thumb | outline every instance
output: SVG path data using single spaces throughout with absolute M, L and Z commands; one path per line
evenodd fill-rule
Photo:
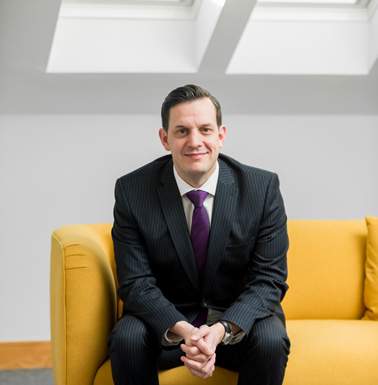
M 192 334 L 191 339 L 193 341 L 198 341 L 206 336 L 207 333 L 209 328 L 205 325 L 204 325 L 199 329 L 198 329 Z

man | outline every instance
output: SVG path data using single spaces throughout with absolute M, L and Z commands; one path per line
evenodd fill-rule
M 118 179 L 115 190 L 114 226 L 112 232 L 119 285 L 118 294 L 124 302 L 124 312 L 109 338 L 110 354 L 114 384 L 119 385 L 158 384 L 157 368 L 171 368 L 184 364 L 192 375 L 204 378 L 211 377 L 216 364 L 239 372 L 238 385 L 282 384 L 288 356 L 290 343 L 285 330 L 285 319 L 280 303 L 286 292 L 288 242 L 285 211 L 276 174 L 243 165 L 231 158 L 219 153 L 226 136 L 219 102 L 207 91 L 197 86 L 189 85 L 172 90 L 162 105 L 162 125 L 159 134 L 162 146 L 172 153 Z

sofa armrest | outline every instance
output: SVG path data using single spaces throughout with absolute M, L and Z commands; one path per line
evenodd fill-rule
M 74 225 L 61 227 L 52 233 L 50 291 L 51 337 L 53 372 L 55 385 L 66 385 L 70 384 L 91 385 L 98 369 L 108 355 L 107 346 L 107 339 L 116 321 L 117 313 L 117 305 L 116 284 L 114 276 L 114 263 L 113 250 L 110 232 L 111 224 L 100 224 L 96 225 Z

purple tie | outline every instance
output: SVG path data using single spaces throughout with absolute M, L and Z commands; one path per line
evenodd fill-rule
M 195 206 L 193 211 L 191 231 L 191 242 L 200 279 L 201 281 L 205 270 L 207 251 L 210 227 L 209 218 L 205 208 L 204 209 L 203 203 L 208 194 L 207 192 L 199 190 L 194 190 L 186 194 L 189 199 L 193 204 Z M 192 323 L 193 325 L 197 327 L 205 323 L 207 318 L 207 309 L 203 308 L 200 312 L 197 317 Z

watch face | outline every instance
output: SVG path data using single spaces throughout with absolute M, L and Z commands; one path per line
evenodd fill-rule
M 222 342 L 226 345 L 227 344 L 231 341 L 232 337 L 232 333 L 226 333 L 226 334 Z
M 219 321 L 223 326 L 225 329 L 225 335 L 222 341 L 222 342 L 224 345 L 228 344 L 231 340 L 233 336 L 232 333 L 230 325 L 225 321 L 221 320 L 222 321 Z

